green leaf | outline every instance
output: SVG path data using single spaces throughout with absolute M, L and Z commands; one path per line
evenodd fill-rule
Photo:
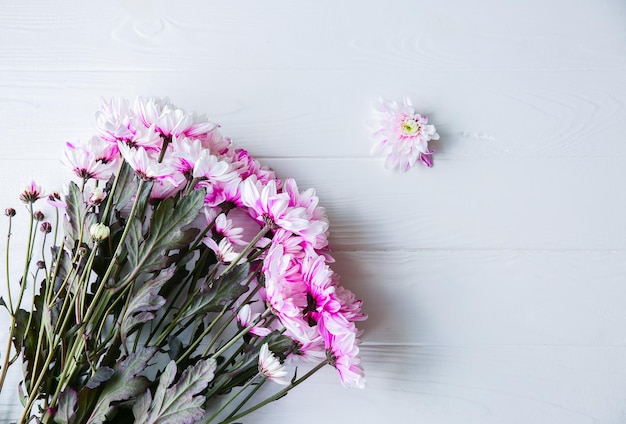
M 169 356 L 171 360 L 177 360 L 179 357 L 182 352 L 183 354 L 183 347 L 182 343 L 179 338 L 176 337 L 172 335 L 171 334 L 168 338 L 168 344 L 169 348 L 168 355 Z
M 114 373 L 110 380 L 104 384 L 100 395 L 91 415 L 86 423 L 97 424 L 106 422 L 115 409 L 115 402 L 128 400 L 144 392 L 149 385 L 149 380 L 145 377 L 140 375 L 147 367 L 149 362 L 155 354 L 157 350 L 155 347 L 143 348 L 134 353 L 129 353 L 126 358 L 115 366 Z
M 248 291 L 247 285 L 241 285 L 249 276 L 250 265 L 246 262 L 237 266 L 227 273 L 221 276 L 212 285 L 208 285 L 202 288 L 200 295 L 196 297 L 181 319 L 185 319 L 199 314 L 203 315 L 210 312 L 218 312 L 228 303 L 236 299 Z
M 204 190 L 197 190 L 182 198 L 176 203 L 173 198 L 167 199 L 159 204 L 152 217 L 149 228 L 149 233 L 144 236 L 141 230 L 141 223 L 137 220 L 128 223 L 130 227 L 126 243 L 130 265 L 137 272 L 152 272 L 166 268 L 174 261 L 175 257 L 166 256 L 173 249 L 181 249 L 190 243 L 198 233 L 197 229 L 182 230 L 185 226 L 189 225 L 197 216 L 204 201 Z
M 65 233 L 66 237 L 65 241 L 67 248 L 71 251 L 78 245 L 84 241 L 89 240 L 89 227 L 96 222 L 96 218 L 92 213 L 88 213 L 82 194 L 79 188 L 74 182 L 70 182 L 68 193 L 65 198 L 66 205 L 65 214 L 67 218 L 65 221 Z M 81 239 L 81 228 L 85 228 L 84 229 Z
M 198 362 L 184 371 L 176 384 L 172 385 L 176 374 L 176 363 L 171 360 L 160 377 L 158 387 L 152 400 L 149 389 L 138 399 L 133 408 L 133 413 L 136 419 L 136 424 L 191 424 L 201 419 L 205 413 L 202 407 L 206 397 L 198 394 L 204 390 L 213 379 L 216 367 L 215 360 L 207 359 Z
M 133 169 L 125 162 L 119 173 L 117 185 L 115 192 L 113 195 L 113 205 L 118 210 L 124 209 L 130 202 L 137 191 L 138 182 Z M 106 186 L 106 192 L 110 194 L 115 176 L 112 176 Z
M 115 374 L 115 370 L 109 367 L 104 366 L 97 369 L 95 374 L 92 376 L 90 378 L 85 385 L 88 389 L 93 389 L 99 386 L 103 383 L 107 381 Z
M 68 387 L 59 395 L 58 406 L 56 412 L 54 416 L 54 422 L 58 424 L 72 424 L 74 420 L 78 398 L 76 392 L 72 388 Z
M 173 268 L 160 272 L 157 276 L 143 283 L 139 289 L 133 296 L 130 301 L 121 322 L 121 339 L 124 344 L 126 339 L 137 326 L 155 318 L 155 313 L 152 311 L 157 311 L 166 303 L 166 299 L 159 295 L 159 293 L 164 284 L 168 282 L 174 274 L 174 269 Z

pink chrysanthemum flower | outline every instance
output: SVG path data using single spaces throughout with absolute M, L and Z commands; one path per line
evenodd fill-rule
M 163 99 L 155 98 L 147 99 L 137 98 L 134 105 L 135 112 L 146 128 L 154 127 L 157 132 L 165 137 L 181 136 L 194 137 L 205 135 L 217 127 L 215 123 L 208 121 L 205 116 L 199 116 L 185 112 L 174 105 L 169 103 L 168 99 Z
M 381 99 L 375 106 L 378 117 L 373 133 L 376 143 L 371 150 L 373 154 L 386 157 L 385 167 L 405 172 L 412 167 L 419 161 L 429 167 L 433 165 L 432 156 L 433 151 L 429 149 L 428 142 L 432 140 L 438 140 L 439 136 L 434 126 L 428 123 L 428 118 L 416 113 L 409 98 L 405 98 L 402 104 Z
M 25 203 L 33 203 L 35 202 L 44 196 L 43 191 L 41 186 L 32 181 L 30 184 L 23 189 L 19 196 L 20 200 Z
M 54 192 L 47 196 L 47 203 L 53 207 L 59 209 L 65 209 L 67 206 L 65 202 L 61 196 L 58 192 Z
M 253 313 L 251 308 L 249 304 L 246 304 L 239 308 L 236 316 L 236 320 L 243 329 L 251 325 L 254 321 L 260 317 L 261 313 Z M 271 333 L 272 330 L 262 325 L 255 325 L 250 329 L 250 333 L 256 336 L 260 337 L 264 337 Z
M 117 147 L 113 144 L 104 141 L 96 137 L 94 137 L 87 142 L 71 143 L 67 142 L 66 145 L 63 162 L 79 177 L 85 180 L 93 179 L 100 180 L 108 180 L 114 174 L 118 167 L 119 156 Z
M 160 163 L 145 149 L 141 147 L 138 147 L 134 149 L 121 142 L 117 144 L 123 158 L 133 169 L 139 177 L 145 180 L 152 180 L 170 175 L 173 173 L 173 169 L 168 165 L 164 163 Z
M 255 176 L 252 176 L 242 182 L 240 186 L 242 203 L 249 208 L 251 214 L 257 221 L 269 224 L 275 229 L 279 227 L 297 234 L 308 229 L 310 224 L 305 215 L 307 211 L 301 207 L 291 207 L 289 204 L 289 195 L 286 193 L 278 193 L 275 181 L 270 181 L 265 185 L 258 181 Z

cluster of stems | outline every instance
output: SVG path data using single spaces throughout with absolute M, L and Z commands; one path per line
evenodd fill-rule
M 270 225 L 265 225 L 232 262 L 221 265 L 202 242 L 216 223 L 211 222 L 184 247 L 175 249 L 176 260 L 168 271 L 172 281 L 166 282 L 160 292 L 167 302 L 157 310 L 146 309 L 154 318 L 139 323 L 127 334 L 122 325 L 138 289 L 147 281 L 157 278 L 167 270 L 146 270 L 141 261 L 131 264 L 127 245 L 133 229 L 132 223 L 138 220 L 144 228 L 157 207 L 148 201 L 152 181 L 135 177 L 123 162 L 107 189 L 107 200 L 100 205 L 85 204 L 75 208 L 80 214 L 72 217 L 77 230 L 74 238 L 66 235 L 59 240 L 57 230 L 62 223 L 57 209 L 53 235 L 39 230 L 32 201 L 26 204 L 29 217 L 28 236 L 23 271 L 18 285 L 12 285 L 9 253 L 13 217 L 9 215 L 9 224 L 6 248 L 6 299 L 3 303 L 10 317 L 9 333 L 0 376 L 0 393 L 4 387 L 8 368 L 20 358 L 27 365 L 22 386 L 23 412 L 18 422 L 27 423 L 36 415 L 44 423 L 52 423 L 59 406 L 59 400 L 65 390 L 84 391 L 89 395 L 81 396 L 77 422 L 87 422 L 107 384 L 105 380 L 100 387 L 84 386 L 103 369 L 114 369 L 121 359 L 150 345 L 167 354 L 182 368 L 199 359 L 219 358 L 215 378 L 203 392 L 209 406 L 211 398 L 228 393 L 229 399 L 218 409 L 206 413 L 202 423 L 230 423 L 283 396 L 329 362 L 324 361 L 298 379 L 294 377 L 288 386 L 253 405 L 249 406 L 267 379 L 259 370 L 256 352 L 264 340 L 249 333 L 255 326 L 275 324 L 277 320 L 269 308 L 243 329 L 234 323 L 239 308 L 252 302 L 260 289 L 259 266 L 264 250 L 258 247 L 258 241 L 270 232 Z M 223 299 L 207 311 L 198 310 L 198 299 L 205 295 L 206 290 L 221 281 L 243 287 L 242 291 Z M 123 216 L 115 202 L 128 187 L 135 187 L 130 213 Z M 111 228 L 111 237 L 95 239 L 88 228 L 95 223 Z M 178 197 L 190 196 L 196 184 L 192 179 Z M 239 279 L 230 279 L 244 263 L 248 272 Z M 81 200 L 87 196 L 88 186 L 84 180 L 79 189 Z M 32 288 L 32 301 L 26 302 L 28 287 Z M 282 338 L 279 325 L 272 325 L 278 336 Z M 138 182 L 129 185 L 129 176 Z M 157 379 L 147 390 L 154 390 Z M 282 352 L 287 356 L 291 347 Z

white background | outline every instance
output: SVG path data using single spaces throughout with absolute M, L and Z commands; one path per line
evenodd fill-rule
M 50 191 L 60 188 L 69 175 L 59 163 L 63 142 L 89 138 L 100 96 L 167 96 L 181 108 L 206 113 L 222 125 L 222 131 L 284 177 L 295 177 L 302 188 L 315 187 L 331 218 L 332 241 L 342 283 L 363 298 L 369 319 L 364 325 L 362 354 L 369 384 L 367 390 L 344 390 L 330 367 L 277 403 L 246 419 L 246 423 L 508 423 L 622 423 L 626 421 L 626 182 L 626 3 L 620 0 L 588 1 L 544 0 L 507 1 L 485 0 L 328 0 L 302 1 L 258 0 L 121 1 L 3 1 L 0 7 L 0 206 L 21 208 L 16 195 L 33 177 Z M 433 169 L 420 167 L 403 174 L 385 171 L 382 159 L 368 156 L 372 141 L 364 123 L 371 115 L 371 103 L 381 96 L 393 101 L 408 96 L 439 130 Z M 0 397 L 0 422 L 6 422 L 18 412 L 14 395 L 8 389 Z M 6 326 L 0 335 L 3 347 L 6 339 Z

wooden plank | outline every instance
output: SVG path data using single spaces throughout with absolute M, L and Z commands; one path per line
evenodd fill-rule
M 323 206 L 327 208 L 331 223 L 331 245 L 340 250 L 489 249 L 626 250 L 626 223 L 621 217 L 626 216 L 626 199 L 622 196 L 618 182 L 626 180 L 626 171 L 621 160 L 512 160 L 459 162 L 455 161 L 440 161 L 431 169 L 415 169 L 405 174 L 393 173 L 383 169 L 382 159 L 334 159 L 264 158 L 263 162 L 275 168 L 281 177 L 294 177 L 301 188 L 316 187 Z M 8 189 L 0 193 L 0 205 L 16 207 L 16 197 L 22 186 L 32 179 L 45 183 L 47 191 L 59 190 L 70 175 L 58 160 L 26 159 L 21 161 L 0 159 L 0 177 Z
M 623 68 L 626 63 L 622 48 L 626 37 L 622 30 L 623 9 L 618 1 L 580 4 L 573 7 L 566 0 L 552 1 L 549 6 L 539 0 L 509 6 L 494 0 L 482 0 L 479 5 L 456 1 L 421 3 L 415 13 L 398 13 L 407 7 L 406 1 L 394 0 L 381 4 L 353 0 L 339 3 L 328 0 L 305 4 L 269 0 L 262 3 L 248 0 L 229 6 L 212 2 L 169 5 L 165 2 L 127 0 L 122 2 L 93 5 L 64 0 L 52 3 L 5 5 L 0 18 L 0 27 L 4 29 L 2 42 L 5 59 L 0 68 L 27 70 L 47 62 L 52 69 L 185 69 L 196 67 L 212 69 L 344 69 L 359 70 L 374 65 L 410 67 L 414 70 L 501 69 L 590 69 Z
M 332 245 L 337 249 L 374 250 L 399 249 L 590 249 L 623 250 L 626 245 L 626 224 L 621 218 L 626 212 L 626 201 L 622 199 L 618 182 L 626 180 L 626 172 L 621 160 L 513 160 L 458 162 L 438 162 L 433 169 L 415 169 L 404 175 L 383 170 L 382 161 L 372 160 L 357 161 L 318 159 L 266 159 L 281 175 L 295 177 L 302 188 L 315 187 L 330 216 Z
M 364 310 L 370 317 L 358 327 L 365 330 L 363 337 L 364 344 L 499 346 L 529 345 L 578 346 L 623 346 L 626 336 L 626 316 L 623 312 L 623 289 L 626 273 L 626 253 L 590 252 L 450 251 L 391 252 L 335 252 L 336 262 L 332 268 L 341 276 L 341 282 L 364 300 Z
M 56 158 L 62 142 L 91 137 L 100 97 L 122 96 L 133 100 L 137 95 L 168 96 L 183 109 L 206 114 L 221 125 L 225 134 L 260 157 L 317 157 L 368 158 L 373 141 L 365 123 L 373 118 L 372 103 L 381 96 L 398 100 L 405 96 L 412 98 L 418 111 L 429 116 L 440 132 L 441 141 L 431 143 L 437 161 L 446 160 L 566 158 L 586 159 L 626 157 L 626 143 L 617 142 L 626 131 L 626 122 L 621 118 L 626 99 L 626 74 L 621 70 L 595 71 L 591 79 L 588 70 L 536 71 L 507 70 L 490 73 L 487 79 L 483 72 L 460 70 L 454 74 L 428 71 L 416 73 L 410 68 L 385 69 L 383 79 L 379 68 L 369 68 L 354 72 L 284 70 L 274 71 L 211 72 L 200 69 L 181 71 L 49 71 L 47 61 L 41 71 L 0 71 L 0 140 L 5 158 L 23 158 L 23 146 L 36 148 L 40 158 Z M 415 82 L 416 75 L 429 84 Z M 63 98 L 58 97 L 58 90 L 63 90 Z M 187 89 L 191 82 L 195 90 Z
M 362 355 L 369 386 L 365 390 L 343 389 L 334 369 L 327 367 L 276 403 L 267 406 L 244 419 L 247 424 L 265 423 L 286 424 L 296 422 L 304 424 L 331 423 L 388 423 L 390 418 L 400 418 L 406 422 L 493 424 L 528 424 L 549 424 L 558 423 L 579 424 L 620 422 L 625 412 L 623 394 L 626 390 L 626 347 L 589 347 L 521 346 L 500 347 L 433 346 L 363 346 Z M 8 404 L 4 395 L 0 403 L 0 423 L 10 423 L 20 410 L 17 401 Z M 279 387 L 269 384 L 260 392 L 268 394 Z

